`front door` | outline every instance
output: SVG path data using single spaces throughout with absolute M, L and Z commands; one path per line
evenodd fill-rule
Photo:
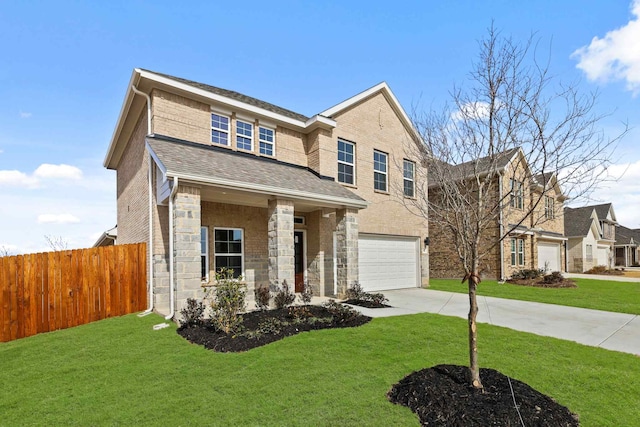
M 303 292 L 304 284 L 304 232 L 300 231 L 294 231 L 294 253 L 295 275 L 295 293 Z

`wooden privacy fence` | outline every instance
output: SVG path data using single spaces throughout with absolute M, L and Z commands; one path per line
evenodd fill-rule
M 121 245 L 4 257 L 0 258 L 0 343 L 45 332 L 77 326 L 105 318 L 127 314 L 145 309 L 147 302 L 147 266 L 146 243 Z

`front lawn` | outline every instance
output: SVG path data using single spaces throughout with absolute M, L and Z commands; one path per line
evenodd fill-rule
M 478 295 L 562 305 L 640 315 L 640 283 L 610 281 L 587 279 L 571 279 L 576 281 L 577 288 L 542 288 L 522 286 L 506 283 L 500 284 L 495 281 L 482 281 L 478 287 Z M 430 279 L 430 289 L 463 293 L 468 293 L 467 283 L 461 285 L 460 280 L 450 279 Z
M 0 426 L 22 425 L 201 425 L 398 426 L 419 425 L 417 417 L 409 409 L 389 403 L 384 396 L 392 385 L 414 370 L 444 363 L 465 364 L 467 351 L 466 320 L 430 314 L 415 315 L 375 319 L 361 327 L 307 332 L 243 353 L 217 353 L 189 343 L 175 332 L 175 326 L 157 331 L 151 329 L 163 318 L 153 315 L 142 318 L 132 315 L 0 344 L 0 414 Z M 637 398 L 640 394 L 640 358 L 629 355 L 487 325 L 479 324 L 481 366 L 498 370 L 551 396 L 580 415 L 583 426 L 634 426 L 640 418 Z

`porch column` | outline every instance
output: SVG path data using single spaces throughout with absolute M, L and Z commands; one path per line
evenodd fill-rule
M 201 262 L 200 239 L 201 215 L 201 201 L 200 188 L 186 185 L 179 185 L 174 202 L 174 243 L 176 298 L 176 318 L 180 318 L 180 311 L 186 303 L 187 298 L 202 299 L 201 284 Z
M 290 290 L 293 291 L 295 286 L 294 247 L 294 204 L 291 200 L 271 199 L 268 203 L 268 271 L 270 283 L 278 282 L 280 284 L 286 280 Z
M 337 287 L 338 297 L 343 297 L 348 287 L 358 280 L 358 211 L 354 209 L 340 209 L 336 211 L 336 252 L 337 274 Z

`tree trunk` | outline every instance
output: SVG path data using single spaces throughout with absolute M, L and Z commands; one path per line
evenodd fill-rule
M 469 296 L 470 308 L 468 317 L 469 333 L 469 352 L 470 362 L 469 366 L 470 370 L 471 382 L 474 388 L 479 389 L 483 388 L 480 378 L 479 369 L 477 345 L 477 325 L 476 320 L 478 309 L 476 294 L 478 279 L 477 271 L 470 275 L 468 282 L 469 290 Z

